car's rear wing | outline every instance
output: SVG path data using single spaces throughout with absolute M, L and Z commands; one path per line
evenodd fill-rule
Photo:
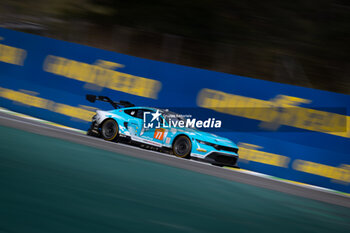
M 86 97 L 86 98 L 89 102 L 93 103 L 97 100 L 99 101 L 106 102 L 110 103 L 115 109 L 118 109 L 124 107 L 131 107 L 136 106 L 128 101 L 125 101 L 121 100 L 118 102 L 116 102 L 112 100 L 108 97 L 104 96 L 99 96 L 87 94 Z

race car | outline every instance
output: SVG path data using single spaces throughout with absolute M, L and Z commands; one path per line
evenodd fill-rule
M 105 96 L 86 95 L 86 99 L 93 104 L 96 100 L 110 103 L 115 108 L 109 111 L 97 110 L 95 115 L 93 116 L 91 125 L 86 135 L 88 135 L 102 138 L 109 141 L 126 143 L 171 154 L 181 158 L 200 160 L 208 162 L 214 165 L 234 167 L 238 168 L 237 164 L 238 158 L 238 146 L 230 140 L 210 133 L 201 131 L 194 127 L 183 127 L 180 121 L 187 120 L 177 114 L 166 109 L 162 109 L 147 107 L 137 107 L 133 104 L 127 101 L 122 101 L 116 102 Z

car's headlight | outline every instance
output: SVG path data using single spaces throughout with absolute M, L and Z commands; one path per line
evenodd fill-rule
M 214 148 L 215 144 L 208 142 L 197 139 L 196 140 L 198 143 L 210 146 L 213 146 Z

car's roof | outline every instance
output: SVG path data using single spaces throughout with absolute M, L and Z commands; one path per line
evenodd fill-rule
M 136 109 L 140 109 L 155 110 L 161 110 L 161 109 L 149 107 L 144 107 L 140 106 L 138 107 L 134 106 L 134 107 L 121 108 L 121 110 Z

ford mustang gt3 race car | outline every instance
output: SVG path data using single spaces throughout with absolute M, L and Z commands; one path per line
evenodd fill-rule
M 127 101 L 114 102 L 109 98 L 104 96 L 86 95 L 87 100 L 91 102 L 100 101 L 108 102 L 116 109 L 108 111 L 97 110 L 93 117 L 91 126 L 87 132 L 88 135 L 102 138 L 109 141 L 122 142 L 137 145 L 148 149 L 152 149 L 172 154 L 178 157 L 185 158 L 190 158 L 198 160 L 202 160 L 218 166 L 224 166 L 237 167 L 238 153 L 238 149 L 237 145 L 227 138 L 220 137 L 213 134 L 201 131 L 194 127 L 178 127 L 183 125 L 175 123 L 186 120 L 175 113 L 167 110 L 147 107 L 137 107 Z

